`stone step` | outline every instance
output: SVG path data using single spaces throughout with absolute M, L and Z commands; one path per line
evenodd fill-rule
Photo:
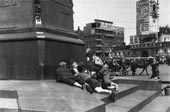
M 4 98 L 13 99 L 17 99 L 18 97 L 17 91 L 4 90 L 0 90 L 0 98 Z
M 27 110 L 31 109 L 32 110 L 46 111 L 53 112 L 63 111 L 76 112 L 87 112 L 85 111 L 92 112 L 97 111 L 101 112 L 105 111 L 104 103 L 101 101 L 97 99 L 87 92 L 82 90 L 82 89 L 68 85 L 60 83 L 51 83 L 47 82 L 39 86 L 42 86 L 42 90 L 41 88 L 35 92 L 34 93 L 34 89 L 25 91 L 18 91 L 19 97 L 20 95 L 19 99 L 20 105 L 22 109 Z
M 159 95 L 160 95 L 161 92 L 155 91 L 141 90 L 139 90 L 135 92 L 122 98 L 118 100 L 114 103 L 109 103 L 111 104 L 106 105 L 106 112 L 114 112 L 112 111 L 119 112 L 137 112 L 147 104 L 150 102 Z
M 11 97 L 8 98 L 17 98 L 16 96 L 18 96 L 18 107 L 19 109 L 30 112 L 46 112 L 44 111 L 52 112 L 56 111 L 83 112 L 114 112 L 112 111 L 119 112 L 136 112 L 138 111 L 151 101 L 161 93 L 157 91 L 141 90 L 139 90 L 140 86 L 133 84 L 123 84 L 119 83 L 120 90 L 121 91 L 116 94 L 117 99 L 115 103 L 110 102 L 108 98 L 109 95 L 105 95 L 96 93 L 91 95 L 87 92 L 75 87 L 61 83 L 57 83 L 53 80 L 49 80 L 45 81 L 4 81 L 0 82 L 0 90 L 3 90 L 2 93 L 10 91 L 10 93 L 16 90 L 18 95 L 6 95 Z M 2 94 L 1 96 L 5 97 L 7 97 Z M 151 83 L 146 83 L 149 84 Z
M 160 96 L 158 97 L 148 104 L 143 108 L 138 112 L 170 112 L 170 102 L 169 104 L 170 100 L 170 96 Z
M 112 80 L 117 83 L 122 84 L 132 84 L 139 85 L 141 90 L 147 90 L 154 91 L 158 91 L 162 89 L 161 86 L 161 80 L 159 79 L 155 80 L 153 79 L 149 79 L 145 76 L 126 76 L 122 77 L 116 77 L 113 79 Z
M 170 105 L 169 107 L 166 112 L 170 112 Z
M 119 84 L 119 87 L 120 91 L 116 93 L 116 100 L 120 99 L 121 98 L 134 92 L 138 90 L 139 88 L 139 86 L 138 85 L 130 84 Z M 104 103 L 105 101 L 105 104 L 111 103 L 109 96 L 110 95 L 96 93 L 92 95 L 94 96 L 94 97 L 98 99 L 103 101 Z
M 105 112 L 105 107 L 104 102 L 100 101 L 102 100 L 97 99 L 92 95 L 85 91 L 79 88 L 75 87 L 65 84 L 61 83 L 57 83 L 53 80 L 45 81 L 4 81 L 0 82 L 0 85 L 4 85 L 0 86 L 0 90 L 2 90 L 0 93 L 2 93 L 0 96 L 4 98 L 13 98 L 18 100 L 18 107 L 16 108 L 6 108 L 4 111 L 4 108 L 0 106 L 0 111 L 2 110 L 5 112 L 5 111 L 14 112 L 10 109 L 15 109 L 14 111 L 17 112 L 17 109 L 21 110 L 24 112 L 74 112 Z M 12 95 L 6 95 L 3 93 L 9 93 L 9 91 L 12 91 Z M 17 91 L 18 97 L 15 96 L 13 92 Z M 6 107 L 7 103 L 6 105 L 4 107 Z

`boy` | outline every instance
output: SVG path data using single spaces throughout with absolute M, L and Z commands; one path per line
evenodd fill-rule
M 117 92 L 118 91 L 119 91 L 118 85 L 112 81 L 110 80 L 110 76 L 111 74 L 108 69 L 103 66 L 103 63 L 101 59 L 93 53 L 88 54 L 85 56 L 87 56 L 89 60 L 88 61 L 88 68 L 91 73 L 95 72 L 97 77 L 97 80 L 101 80 L 102 84 L 102 88 L 106 89 L 115 88 Z
M 72 72 L 68 69 L 66 65 L 68 64 L 65 62 L 61 62 L 60 61 L 59 66 L 56 71 L 56 81 L 59 82 L 65 83 L 73 86 L 78 87 L 84 90 L 86 88 L 88 92 L 90 91 L 88 91 L 90 87 L 89 86 L 85 81 L 78 76 L 73 76 Z
M 115 102 L 115 91 L 111 90 L 104 89 L 100 86 L 99 82 L 88 73 L 84 66 L 84 63 L 80 63 L 79 66 L 76 61 L 73 61 L 70 66 L 71 66 L 72 72 L 73 74 L 81 77 L 82 79 L 86 81 L 86 83 L 90 84 L 89 85 L 95 92 L 100 93 L 106 93 L 110 95 L 110 100 L 111 98 L 112 102 Z

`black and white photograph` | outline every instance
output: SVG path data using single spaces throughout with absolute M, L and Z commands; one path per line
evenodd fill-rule
M 170 112 L 170 0 L 0 0 L 0 112 Z

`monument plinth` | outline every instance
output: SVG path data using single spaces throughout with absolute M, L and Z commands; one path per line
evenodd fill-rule
M 28 80 L 47 79 L 51 79 L 55 78 L 55 71 L 57 64 L 61 61 L 68 61 L 73 58 L 79 61 L 85 61 L 85 45 L 83 41 L 79 39 L 77 35 L 73 31 L 73 5 L 72 0 L 1 0 L 0 3 L 0 63 L 0 79 L 17 79 L 15 80 L 23 79 Z

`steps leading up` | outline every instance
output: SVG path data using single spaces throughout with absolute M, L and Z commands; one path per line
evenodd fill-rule
M 166 112 L 170 112 L 170 105 L 169 107 Z
M 116 100 L 121 98 L 134 92 L 135 90 L 136 92 L 139 88 L 139 86 L 138 85 L 126 84 L 119 84 L 119 87 L 120 91 L 116 93 Z M 94 97 L 104 102 L 105 102 L 105 104 L 111 103 L 109 97 L 110 96 L 106 94 L 102 94 L 96 93 L 92 95 L 94 96 Z
M 1 96 L 5 97 L 9 96 L 9 98 L 14 98 L 12 97 L 18 98 L 18 107 L 19 107 L 23 110 L 33 112 L 42 111 L 55 112 L 53 111 L 78 112 L 138 112 L 142 108 L 141 112 L 147 111 L 148 109 L 146 105 L 152 101 L 154 99 L 161 94 L 161 89 L 159 89 L 161 85 L 159 80 L 156 81 L 147 79 L 148 80 L 127 79 L 123 78 L 125 79 L 116 79 L 117 82 L 118 80 L 120 91 L 116 94 L 116 98 L 117 98 L 115 103 L 110 102 L 109 95 L 100 94 L 96 93 L 92 94 L 92 95 L 84 91 L 79 88 L 74 87 L 61 83 L 57 83 L 53 80 L 43 81 L 1 81 L 0 84 L 0 90 L 4 90 L 0 93 L 8 92 L 8 90 L 14 92 L 12 91 L 17 91 L 18 97 L 15 96 L 17 95 L 3 95 L 5 94 L 0 95 Z M 154 92 L 152 88 L 151 88 L 153 85 L 154 89 Z M 148 85 L 151 90 L 148 90 Z M 140 90 L 143 89 L 145 90 Z
M 157 91 L 161 90 L 161 80 L 159 79 L 155 80 L 153 79 L 149 79 L 145 77 L 144 78 L 139 76 L 127 76 L 123 77 L 116 77 L 113 79 L 112 80 L 117 83 L 124 84 L 132 84 L 139 85 L 141 90 L 146 90 Z
M 160 93 L 156 91 L 155 91 L 139 90 L 135 92 L 122 98 L 118 100 L 114 103 L 109 103 L 111 104 L 106 105 L 106 112 L 114 112 L 112 111 L 119 112 L 137 112 L 147 104 L 152 101 L 155 97 L 157 97 Z
M 138 112 L 168 112 L 169 111 L 170 112 L 170 110 L 168 110 L 170 106 L 170 96 L 160 96 L 158 97 L 148 104 L 143 108 L 141 108 L 143 109 Z

